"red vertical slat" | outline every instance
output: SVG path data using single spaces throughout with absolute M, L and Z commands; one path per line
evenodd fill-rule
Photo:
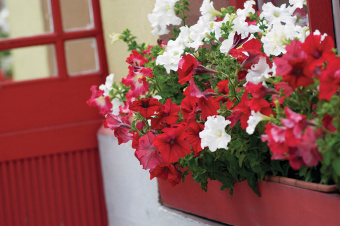
M 88 215 L 86 205 L 86 199 L 85 190 L 85 186 L 84 188 L 85 182 L 83 181 L 87 178 L 84 178 L 84 168 L 82 162 L 82 156 L 84 152 L 85 151 L 79 151 L 74 153 L 74 163 L 76 175 L 77 180 L 76 181 L 78 193 L 78 198 L 80 206 L 80 208 L 79 210 L 81 214 L 79 215 L 83 216 L 80 218 L 81 220 L 82 225 L 88 225 L 88 219 L 87 221 Z
M 68 181 L 70 190 L 69 191 L 71 195 L 72 199 L 73 216 L 72 216 L 74 219 L 75 225 L 82 225 L 81 222 L 81 217 L 82 217 L 79 210 L 80 210 L 79 199 L 79 192 L 77 188 L 77 183 L 78 181 L 75 173 L 75 169 L 74 165 L 75 161 L 74 157 L 74 153 L 68 153 L 66 156 L 68 172 Z
M 6 162 L 2 164 L 2 174 L 3 182 L 2 186 L 4 197 L 4 202 L 5 204 L 4 209 L 6 209 L 5 213 L 6 225 L 13 225 L 13 219 L 12 219 L 14 210 L 13 212 L 11 201 L 10 198 L 10 193 L 9 188 L 10 188 L 8 178 L 7 168 L 7 164 Z
M 89 157 L 91 150 L 86 150 L 86 152 L 84 152 L 83 158 L 83 162 L 84 174 L 86 179 L 85 181 L 84 188 L 86 195 L 86 200 L 87 214 L 89 225 L 96 225 L 95 218 L 95 213 L 93 210 L 94 204 L 93 197 L 91 193 L 92 191 L 91 187 L 93 182 L 91 179 L 91 174 L 89 161 Z
M 43 226 L 44 219 L 44 215 L 43 213 L 44 211 L 42 207 L 41 195 L 39 190 L 39 186 L 37 164 L 37 158 L 32 158 L 30 165 L 29 178 L 32 180 L 29 182 L 32 186 L 33 206 L 33 210 L 31 211 L 36 211 L 36 215 L 35 213 L 37 225 L 39 225 Z
M 20 205 L 18 197 L 18 187 L 16 181 L 17 183 L 17 178 L 15 174 L 14 167 L 15 169 L 15 163 L 14 161 L 10 161 L 9 163 L 8 161 L 8 177 L 10 181 L 10 185 L 9 186 L 11 187 L 10 194 L 11 204 L 13 208 L 12 211 L 13 209 L 12 216 L 13 214 L 14 224 L 12 225 L 18 225 L 18 226 L 22 225 L 22 220 L 21 216 L 22 216 Z
M 63 225 L 61 220 L 62 218 L 62 214 L 60 198 L 60 192 L 56 192 L 60 186 L 59 178 L 54 174 L 56 173 L 52 174 L 52 163 L 55 159 L 56 154 L 51 156 L 47 157 L 45 162 L 44 163 L 45 166 L 44 169 L 46 173 L 47 191 L 49 203 L 49 207 L 54 211 L 50 211 L 51 213 L 51 222 L 53 222 L 53 225 Z
M 334 39 L 334 28 L 333 21 L 332 4 L 331 0 L 315 1 L 317 0 L 307 0 L 309 24 L 311 33 L 312 33 L 316 30 L 319 30 L 323 35 L 323 33 L 327 33 L 329 35 Z
M 53 155 L 51 159 L 51 164 L 50 168 L 47 169 L 49 173 L 48 175 L 49 175 L 52 180 L 53 177 L 53 182 L 51 179 L 51 186 L 53 186 L 55 190 L 55 196 L 54 198 L 56 201 L 58 217 L 58 222 L 57 220 L 58 225 L 65 225 L 65 213 L 64 209 L 65 207 L 63 204 L 63 198 L 61 180 L 60 171 L 60 167 L 58 155 Z
M 5 225 L 13 225 L 12 212 L 11 199 L 10 201 L 9 188 L 8 178 L 7 169 L 7 163 L 5 162 L 1 164 L 2 178 L 1 190 L 3 191 L 2 194 L 3 194 L 4 204 L 5 219 L 4 219 L 6 223 Z
M 20 206 L 22 210 L 21 211 L 20 216 L 22 216 L 22 223 L 23 221 L 26 226 L 29 222 L 29 211 L 28 211 L 30 206 L 28 204 L 26 192 L 25 180 L 23 168 L 24 164 L 24 160 L 18 160 L 16 166 L 16 176 L 18 183 L 18 191 L 19 191 L 18 195 L 18 199 L 21 201 Z
M 65 225 L 76 225 L 73 212 L 73 208 L 71 204 L 72 200 L 72 196 L 70 194 L 70 189 L 68 181 L 69 174 L 67 170 L 66 160 L 65 158 L 65 154 L 61 154 L 60 156 L 60 160 L 59 164 L 56 165 L 56 169 L 54 170 L 60 170 L 61 174 L 62 195 L 62 196 L 58 198 L 63 199 L 63 205 L 65 208 Z
M 43 211 L 42 212 L 44 219 L 43 224 L 46 225 L 52 225 L 52 223 L 51 216 L 54 215 L 55 210 L 54 207 L 48 198 L 47 193 L 47 185 L 45 173 L 44 163 L 48 157 L 43 156 L 38 158 L 36 163 L 37 165 L 38 172 L 39 190 L 41 203 Z
M 95 164 L 96 179 L 95 181 L 97 182 L 96 187 L 98 194 L 98 196 L 97 196 L 99 200 L 100 209 L 99 215 L 100 213 L 100 217 L 103 223 L 103 225 L 108 225 L 107 218 L 106 207 L 103 188 L 102 177 L 101 169 L 100 164 L 99 154 L 98 149 L 94 149 L 93 151 Z
M 32 173 L 31 169 L 30 171 L 30 166 L 32 159 L 24 159 L 23 162 L 24 182 L 25 186 L 25 195 L 27 198 L 27 212 L 29 221 L 29 225 L 37 225 L 37 218 L 36 216 L 38 213 L 35 208 L 33 200 L 33 196 L 32 181 L 30 177 Z
M 3 207 L 5 206 L 4 196 L 4 192 L 2 187 L 3 185 L 2 168 L 3 163 L 0 162 L 0 206 Z M 0 225 L 6 225 L 5 218 L 6 214 L 5 212 L 5 208 L 0 208 Z
M 102 218 L 101 220 L 101 215 L 97 212 L 100 212 L 100 206 L 99 193 L 97 188 L 97 184 L 92 183 L 91 186 L 92 194 L 94 202 L 93 209 L 94 215 L 95 213 L 96 223 L 99 225 L 103 225 Z M 90 163 L 91 175 L 92 175 L 91 179 L 93 179 L 90 181 L 97 181 L 96 163 L 95 158 L 95 154 L 93 150 L 92 149 L 89 156 L 88 156 Z

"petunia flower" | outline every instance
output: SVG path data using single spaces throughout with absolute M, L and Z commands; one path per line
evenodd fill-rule
M 184 55 L 179 62 L 178 68 L 177 72 L 179 76 L 179 80 L 178 82 L 183 85 L 185 82 L 189 81 L 191 77 L 194 72 L 194 70 L 198 65 L 196 58 L 189 54 L 186 55 Z
M 86 102 L 89 106 L 94 107 L 98 107 L 99 109 L 99 113 L 105 116 L 106 115 L 111 112 L 112 104 L 109 96 L 104 96 L 104 91 L 102 90 L 97 90 L 97 86 L 96 85 L 92 85 L 90 90 L 91 90 L 92 93 L 90 99 Z
M 246 129 L 246 132 L 251 135 L 252 134 L 254 133 L 255 129 L 255 128 L 260 121 L 268 120 L 270 119 L 269 117 L 264 115 L 259 112 L 256 112 L 252 110 L 248 120 L 247 123 L 248 125 Z
M 169 182 L 170 184 L 174 186 L 180 183 L 181 181 L 181 173 L 178 169 L 177 170 L 173 164 L 164 163 L 161 165 L 159 165 L 154 168 L 150 170 L 150 180 L 156 177 Z
M 135 152 L 135 155 L 140 162 L 140 163 L 143 167 L 143 169 L 153 169 L 163 163 L 163 161 L 159 153 L 156 148 L 153 144 L 154 138 L 156 137 L 152 132 L 148 131 L 147 134 L 140 138 L 138 142 L 138 147 Z
M 129 109 L 136 112 L 139 112 L 144 118 L 149 119 L 158 112 L 162 110 L 163 108 L 162 104 L 156 99 L 154 98 L 146 98 L 148 99 L 143 99 L 134 101 L 130 106 Z
M 181 22 L 181 18 L 177 17 L 174 9 L 175 5 L 179 0 L 156 0 L 155 6 L 151 14 L 148 14 L 148 19 L 150 22 L 153 29 L 152 32 L 153 35 L 162 35 L 167 34 L 170 32 L 167 28 L 168 25 L 179 25 Z
M 162 130 L 163 134 L 160 134 L 155 137 L 153 144 L 161 154 L 162 159 L 166 162 L 169 163 L 173 163 L 177 162 L 180 158 L 185 157 L 188 153 L 189 155 L 191 151 L 189 143 L 185 140 L 186 137 L 185 126 L 178 126 L 177 128 L 171 127 L 173 128 L 165 128 Z
M 222 16 L 222 13 L 216 10 L 213 6 L 213 2 L 210 2 L 210 0 L 204 0 L 200 8 L 200 11 L 203 17 L 208 21 L 212 21 L 218 16 Z
M 172 103 L 170 97 L 163 106 L 164 107 L 155 114 L 155 115 L 156 116 L 151 118 L 151 128 L 161 130 L 159 129 L 163 129 L 165 127 L 170 126 L 176 123 L 176 122 L 179 118 L 179 116 L 178 114 L 181 108 L 174 103 Z
M 199 137 L 201 138 L 201 147 L 203 148 L 208 147 L 210 151 L 214 152 L 219 148 L 229 149 L 228 148 L 228 144 L 231 140 L 231 136 L 225 132 L 225 127 L 231 123 L 228 119 L 227 121 L 223 116 L 217 115 L 215 116 L 209 116 L 206 121 L 204 125 L 204 130 L 199 133 Z

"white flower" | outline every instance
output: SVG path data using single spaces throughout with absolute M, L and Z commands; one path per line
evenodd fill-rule
M 248 123 L 248 127 L 246 128 L 246 132 L 251 135 L 252 134 L 254 133 L 255 129 L 255 128 L 260 121 L 269 120 L 270 118 L 268 116 L 264 115 L 259 112 L 256 112 L 252 110 L 248 120 L 247 123 Z
M 111 102 L 113 106 L 111 110 L 112 114 L 117 115 L 119 115 L 120 107 L 120 106 L 124 104 L 124 103 L 119 100 L 118 98 L 114 98 Z
M 281 54 L 282 53 L 286 53 L 286 52 L 285 48 L 288 43 L 289 45 L 289 40 L 292 40 L 299 35 L 294 24 L 290 23 L 283 25 L 279 22 L 277 22 L 272 25 L 272 29 L 264 36 L 261 39 L 263 46 L 265 54 L 269 56 L 272 55 L 277 56 Z
M 221 16 L 222 14 L 222 13 L 216 10 L 213 6 L 213 2 L 210 2 L 210 0 L 204 0 L 200 8 L 200 11 L 203 17 L 209 21 L 213 21 L 216 16 Z
M 105 84 L 100 85 L 99 88 L 99 89 L 104 91 L 104 95 L 103 93 L 104 96 L 109 96 L 109 94 L 113 87 L 112 87 L 114 79 L 114 74 L 111 74 L 106 77 L 106 81 Z
M 170 73 L 170 69 L 171 70 L 177 71 L 179 62 L 184 51 L 185 46 L 178 40 L 177 39 L 174 41 L 170 40 L 168 43 L 167 47 L 163 54 L 158 56 L 156 60 L 156 64 L 159 65 L 163 65 L 168 73 Z
M 293 5 L 293 6 L 298 8 L 302 8 L 304 7 L 302 6 L 307 4 L 306 0 L 289 0 L 289 4 Z
M 9 25 L 7 21 L 6 21 L 9 15 L 9 12 L 7 8 L 3 8 L 0 12 L 0 28 L 1 32 L 5 33 L 3 34 L 8 34 L 9 30 Z
M 220 52 L 227 54 L 228 54 L 233 44 L 234 40 L 235 32 L 231 32 L 228 36 L 228 39 L 226 39 L 221 43 Z
M 208 147 L 210 151 L 214 152 L 215 151 L 219 148 L 229 149 L 228 148 L 227 146 L 231 139 L 231 136 L 225 132 L 225 127 L 231 123 L 230 121 L 225 119 L 223 116 L 218 115 L 216 116 L 209 116 L 206 121 L 204 127 L 205 125 L 204 130 L 199 133 L 199 137 L 201 138 L 201 147 L 203 148 Z
M 109 37 L 111 38 L 111 42 L 112 44 L 117 42 L 118 41 L 122 38 L 122 34 L 118 33 L 114 33 L 114 32 L 110 34 Z
M 237 16 L 239 17 L 243 17 L 245 18 L 249 16 L 249 14 L 254 14 L 255 12 L 254 8 L 252 7 L 256 4 L 255 0 L 249 0 L 244 3 L 244 9 L 238 9 L 236 12 Z
M 249 82 L 251 82 L 257 84 L 264 81 L 272 75 L 268 74 L 273 71 L 266 62 L 266 58 L 264 57 L 260 57 L 259 62 L 256 64 L 252 65 L 250 69 L 248 69 L 246 77 L 246 81 Z
M 153 35 L 161 35 L 168 34 L 169 30 L 167 29 L 167 25 L 178 25 L 182 22 L 180 18 L 176 16 L 174 8 L 175 4 L 180 0 L 156 0 L 155 6 L 151 14 L 148 14 L 148 18 L 154 30 L 152 32 Z
M 254 8 L 253 10 L 253 5 L 255 5 L 257 3 L 253 0 L 251 0 L 244 3 L 244 9 L 238 9 L 236 12 L 236 18 L 233 19 L 233 31 L 239 33 L 237 34 L 241 34 L 241 37 L 244 38 L 248 37 L 249 33 L 255 33 L 260 32 L 260 29 L 258 25 L 249 25 L 246 21 L 247 17 L 251 14 L 254 14 L 255 12 Z
M 274 6 L 270 1 L 269 3 L 267 3 L 263 4 L 262 8 L 262 12 L 260 16 L 262 18 L 264 17 L 269 23 L 270 25 L 278 22 L 291 23 L 295 23 L 296 21 L 296 16 L 292 16 L 292 9 L 291 7 L 287 7 L 285 6 L 287 5 L 283 4 L 279 7 Z

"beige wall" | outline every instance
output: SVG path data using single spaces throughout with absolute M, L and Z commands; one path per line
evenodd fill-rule
M 151 32 L 152 29 L 146 15 L 152 12 L 154 6 L 155 0 L 100 0 L 103 22 L 104 34 L 109 66 L 109 72 L 115 74 L 115 81 L 120 81 L 122 77 L 126 76 L 128 72 L 128 65 L 125 61 L 129 54 L 127 51 L 127 45 L 121 41 L 113 44 L 112 45 L 109 36 L 112 32 L 120 33 L 127 28 L 129 28 L 133 35 L 137 36 L 137 41 L 153 44 L 155 45 L 158 37 L 152 35 Z

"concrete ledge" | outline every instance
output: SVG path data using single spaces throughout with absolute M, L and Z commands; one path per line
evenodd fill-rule
M 160 225 L 164 226 L 181 225 L 189 226 L 206 225 L 220 225 L 220 224 L 189 214 L 162 206 L 158 200 L 159 195 L 158 192 L 157 180 L 150 181 L 150 177 L 148 171 L 144 170 L 134 155 L 134 150 L 127 144 L 119 145 L 111 130 L 102 128 L 99 129 L 97 137 L 98 137 L 99 147 L 104 185 L 104 189 L 109 221 L 109 225 L 114 226 L 145 226 L 156 226 Z

